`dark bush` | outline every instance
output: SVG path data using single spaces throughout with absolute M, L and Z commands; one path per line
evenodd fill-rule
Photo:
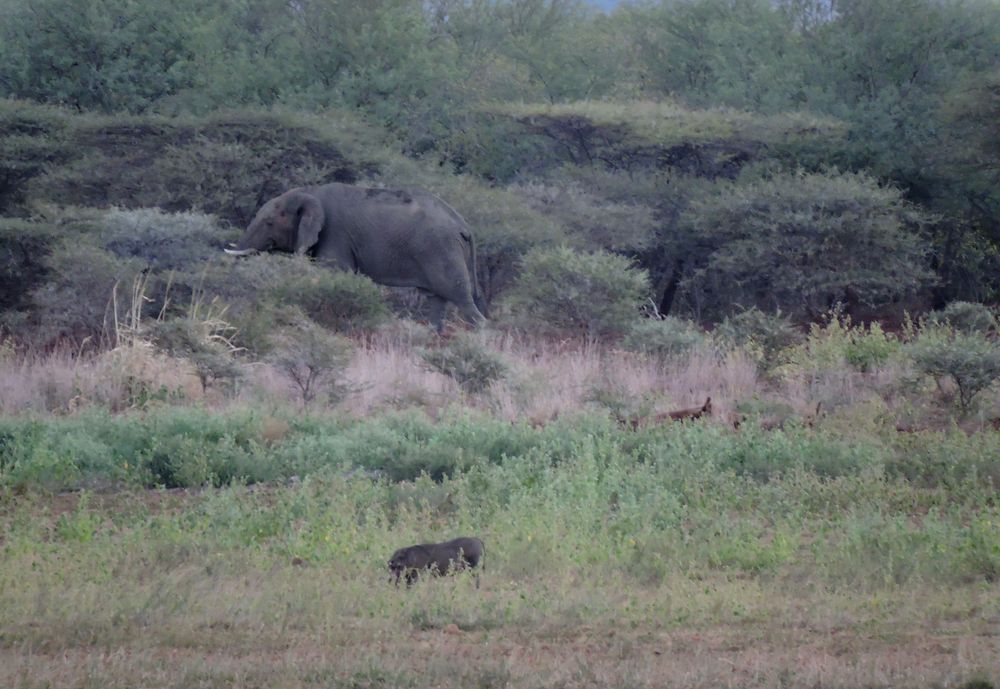
M 0 215 L 23 213 L 25 201 L 25 188 L 28 181 L 44 172 L 49 165 L 63 162 L 72 157 L 72 149 L 65 144 L 71 120 L 65 113 L 55 108 L 16 101 L 0 99 Z
M 45 258 L 44 265 L 49 279 L 31 292 L 31 317 L 26 324 L 35 345 L 46 345 L 61 340 L 68 340 L 78 345 L 115 344 L 116 328 L 127 319 L 127 315 L 133 307 L 143 308 L 144 304 L 140 297 L 137 305 L 132 291 L 145 268 L 137 259 L 124 260 L 86 242 L 63 240 L 55 246 L 51 254 Z
M 386 155 L 378 135 L 345 114 L 318 119 L 302 115 L 247 111 L 218 114 L 203 119 L 125 116 L 74 118 L 65 135 L 55 139 L 44 126 L 32 126 L 26 134 L 11 137 L 7 145 L 36 149 L 35 158 L 46 162 L 57 159 L 61 164 L 41 172 L 28 155 L 27 170 L 19 176 L 19 194 L 25 201 L 89 207 L 158 208 L 168 212 L 197 211 L 215 215 L 225 222 L 244 228 L 263 202 L 295 186 L 333 181 L 354 182 L 375 172 Z
M 29 296 L 32 290 L 42 283 L 47 275 L 46 260 L 60 236 L 59 228 L 55 224 L 0 217 L 0 312 L 22 309 L 28 307 L 30 303 Z
M 718 184 L 715 192 L 693 201 L 685 210 L 681 222 L 685 232 L 697 237 L 702 247 L 699 267 L 684 279 L 684 288 L 699 293 L 703 312 L 713 309 L 725 310 L 735 302 L 771 311 L 778 305 L 795 319 L 810 320 L 840 302 L 853 307 L 883 308 L 919 292 L 932 282 L 927 256 L 930 249 L 920 230 L 931 220 L 926 213 L 905 200 L 901 190 L 881 185 L 869 175 L 857 173 L 772 173 L 764 169 L 745 173 L 736 182 Z

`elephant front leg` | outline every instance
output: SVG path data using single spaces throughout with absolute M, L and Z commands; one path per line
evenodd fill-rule
M 439 335 L 443 333 L 444 325 L 444 318 L 448 302 L 443 298 L 433 294 L 427 294 L 428 306 L 428 314 L 430 322 L 435 328 Z

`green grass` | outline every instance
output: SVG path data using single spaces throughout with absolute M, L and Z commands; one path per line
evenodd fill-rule
M 738 661 L 740 685 L 851 686 L 878 684 L 881 668 L 896 667 L 906 686 L 938 686 L 957 678 L 997 678 L 989 660 L 1000 647 L 1000 510 L 992 484 L 979 469 L 956 473 L 954 464 L 985 467 L 996 461 L 997 434 L 934 435 L 918 455 L 876 437 L 839 438 L 811 430 L 733 433 L 710 424 L 683 424 L 633 433 L 595 417 L 535 429 L 457 411 L 437 424 L 413 412 L 350 422 L 319 415 L 276 421 L 249 411 L 222 413 L 166 408 L 134 415 L 2 420 L 4 491 L 0 511 L 0 686 L 425 686 L 658 686 L 665 671 L 693 686 L 717 686 Z M 385 560 L 401 544 L 474 534 L 486 541 L 486 569 L 480 591 L 469 577 L 419 583 L 411 592 L 388 585 Z M 145 489 L 157 479 L 155 465 L 223 488 Z M 923 469 L 916 479 L 897 469 L 903 455 Z M 50 489 L 86 486 L 101 488 L 53 495 Z M 378 468 L 386 474 L 373 478 L 350 467 Z M 815 658 L 806 665 L 795 662 L 794 650 Z
M 604 413 L 582 412 L 540 428 L 491 417 L 483 413 L 454 407 L 436 422 L 418 409 L 387 413 L 360 420 L 347 420 L 328 413 L 302 414 L 290 409 L 269 413 L 247 408 L 211 412 L 201 407 L 160 406 L 144 412 L 114 414 L 96 407 L 69 417 L 12 416 L 0 418 L 0 486 L 12 490 L 62 490 L 124 486 L 173 487 L 223 486 L 235 481 L 253 483 L 355 468 L 377 470 L 393 481 L 413 479 L 425 473 L 436 479 L 536 455 L 556 466 L 593 452 L 604 462 L 621 461 L 634 465 L 674 471 L 690 462 L 713 475 L 730 475 L 765 482 L 798 473 L 819 478 L 868 477 L 882 481 L 903 479 L 925 488 L 947 488 L 949 500 L 988 490 L 1000 481 L 1000 433 L 985 432 L 968 435 L 957 430 L 886 436 L 870 431 L 845 432 L 839 427 L 813 429 L 793 426 L 783 431 L 764 431 L 749 423 L 737 434 L 719 424 L 676 424 L 632 432 L 622 430 Z

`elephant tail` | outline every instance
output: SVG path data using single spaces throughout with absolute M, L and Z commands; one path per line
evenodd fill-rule
M 473 298 L 474 303 L 479 310 L 483 315 L 487 315 L 487 310 L 478 279 L 477 270 L 477 256 L 475 240 L 471 232 L 467 231 L 462 231 L 462 237 L 468 242 L 469 250 L 469 254 L 467 257 L 467 264 L 472 284 Z

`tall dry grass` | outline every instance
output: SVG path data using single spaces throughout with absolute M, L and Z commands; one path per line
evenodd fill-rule
M 47 353 L 8 357 L 0 361 L 0 414 L 34 413 L 69 413 L 91 406 L 102 406 L 118 412 L 162 391 L 164 398 L 170 397 L 174 402 L 199 401 L 203 398 L 198 379 L 189 363 L 157 353 L 150 347 L 115 348 L 97 355 L 64 349 Z
M 484 345 L 503 356 L 510 373 L 483 395 L 466 396 L 452 379 L 430 369 L 419 356 L 419 346 L 405 336 L 384 333 L 358 342 L 352 359 L 343 374 L 350 393 L 337 409 L 354 416 L 365 416 L 383 409 L 421 407 L 434 416 L 440 409 L 459 402 L 485 409 L 509 421 L 524 419 L 542 422 L 594 405 L 602 390 L 653 412 L 700 404 L 711 395 L 716 415 L 725 420 L 740 400 L 762 391 L 755 364 L 738 350 L 721 357 L 711 352 L 697 352 L 685 360 L 670 364 L 599 344 L 557 342 L 504 333 L 488 335 Z M 167 356 L 137 336 L 107 352 L 94 354 L 66 349 L 45 354 L 9 355 L 0 358 L 0 414 L 32 412 L 66 413 L 97 404 L 117 411 L 156 398 L 179 404 L 197 403 L 223 407 L 235 404 L 298 405 L 298 391 L 272 366 L 261 361 L 243 364 L 243 378 L 233 392 L 211 389 L 203 393 L 192 366 L 183 359 Z

